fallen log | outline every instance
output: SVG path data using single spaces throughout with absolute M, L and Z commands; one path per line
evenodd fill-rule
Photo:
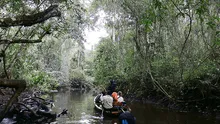
M 25 90 L 26 86 L 26 81 L 24 80 L 16 80 L 4 79 L 0 79 L 0 87 L 4 87 L 15 88 L 16 90 L 16 91 L 12 97 L 11 97 L 6 106 L 4 110 L 3 111 L 2 113 L 1 111 L 0 118 L 0 122 L 1 122 L 10 108 L 14 102 L 23 91 Z

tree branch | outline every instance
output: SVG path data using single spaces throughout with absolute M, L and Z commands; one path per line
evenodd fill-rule
M 174 2 L 173 0 L 171 0 L 171 1 L 177 10 L 182 14 L 184 14 L 178 7 Z
M 11 40 L 4 39 L 0 40 L 0 45 L 3 44 L 7 44 L 20 43 L 39 43 L 43 41 L 40 39 L 36 40 L 22 39 L 17 39 Z
M 28 110 L 33 114 L 34 114 L 36 118 L 38 116 L 40 115 L 36 114 L 36 112 L 24 104 L 25 103 L 18 102 L 17 104 L 22 106 L 26 108 Z
M 189 19 L 190 23 L 189 21 L 189 30 L 187 36 L 186 35 L 185 40 L 182 48 L 180 54 L 180 58 L 182 56 L 184 49 L 186 46 L 186 44 L 189 38 L 192 28 L 192 19 L 190 15 L 189 14 L 185 14 L 189 17 L 190 21 Z
M 45 10 L 41 12 L 31 15 L 25 15 L 17 16 L 13 18 L 4 18 L 0 19 L 0 27 L 4 27 L 19 26 L 31 26 L 38 23 L 41 23 L 52 17 L 57 17 L 61 16 L 61 12 L 58 9 L 58 5 L 53 5 L 51 6 Z
M 25 89 L 26 87 L 26 81 L 24 80 L 15 80 L 1 79 L 0 77 L 0 87 L 6 87 L 20 89 Z
M 180 57 L 179 58 L 181 58 L 182 54 L 183 54 L 183 50 L 184 50 L 185 46 L 189 38 L 192 29 L 192 17 L 190 16 L 190 13 L 188 14 L 188 13 L 184 13 L 184 12 L 182 12 L 174 2 L 173 0 L 170 1 L 172 2 L 176 9 L 179 11 L 181 14 L 186 15 L 189 17 L 189 30 L 187 36 L 185 37 L 185 40 L 182 49 L 181 48 Z M 190 12 L 190 11 L 189 12 Z

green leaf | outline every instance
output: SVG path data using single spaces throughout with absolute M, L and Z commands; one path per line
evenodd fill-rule
M 215 44 L 220 46 L 220 38 L 216 38 L 214 41 L 214 45 Z
M 215 27 L 215 23 L 211 21 L 210 21 L 206 23 L 211 29 L 214 29 Z
M 159 0 L 156 0 L 155 3 L 155 8 L 161 8 L 162 4 Z

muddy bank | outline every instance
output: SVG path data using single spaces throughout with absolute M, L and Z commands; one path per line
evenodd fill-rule
M 67 113 L 68 110 L 64 109 L 59 113 L 57 114 L 51 111 L 51 109 L 53 106 L 53 101 L 49 98 L 44 97 L 46 94 L 38 90 L 34 89 L 30 89 L 26 90 L 21 94 L 10 108 L 10 109 L 3 120 L 1 124 L 16 123 L 28 124 L 31 123 L 48 123 L 53 122 L 57 119 L 56 118 Z M 5 108 L 12 95 L 14 94 L 14 90 L 11 88 L 7 88 L 5 89 L 1 89 L 2 93 L 2 95 L 0 95 L 0 100 L 2 101 L 0 107 L 0 112 L 2 112 Z

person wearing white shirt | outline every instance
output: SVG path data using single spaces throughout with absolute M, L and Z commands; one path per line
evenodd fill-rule
M 124 98 L 122 96 L 122 92 L 120 90 L 118 93 L 118 102 L 122 102 L 120 103 L 124 102 Z
M 104 109 L 109 109 L 113 108 L 113 100 L 112 96 L 103 94 L 104 95 L 100 97 L 102 98 L 100 98 L 102 102 Z

